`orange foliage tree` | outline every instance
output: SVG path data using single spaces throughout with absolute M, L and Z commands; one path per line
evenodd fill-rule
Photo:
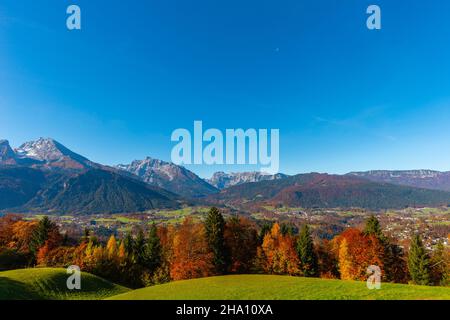
M 333 239 L 334 250 L 337 252 L 340 276 L 344 280 L 366 280 L 368 276 L 367 273 L 367 268 L 371 265 L 376 265 L 383 271 L 383 262 L 384 248 L 379 239 L 372 235 L 367 236 L 359 230 L 354 228 L 349 228 L 341 234 Z
M 177 230 L 173 239 L 173 249 L 170 264 L 170 275 L 173 280 L 189 279 L 209 276 L 214 273 L 213 258 L 213 254 L 209 251 L 206 239 L 204 227 L 202 224 L 196 224 L 188 216 Z
M 38 221 L 28 221 L 20 220 L 15 223 L 12 227 L 12 236 L 10 244 L 10 248 L 14 248 L 21 252 L 29 252 L 30 250 L 29 246 L 34 232 L 38 225 Z

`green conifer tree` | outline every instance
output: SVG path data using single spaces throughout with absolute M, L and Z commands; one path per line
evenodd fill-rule
M 364 231 L 363 231 L 365 235 L 372 235 L 376 237 L 384 244 L 387 240 L 382 231 L 381 228 L 379 220 L 373 215 L 371 215 L 367 220 L 365 226 Z
M 408 267 L 411 279 L 415 284 L 422 285 L 430 285 L 430 265 L 429 256 L 425 248 L 419 235 L 415 235 L 412 240 L 409 251 L 408 262 Z
M 162 248 L 160 240 L 157 233 L 157 228 L 155 224 L 153 224 L 149 232 L 149 236 L 146 244 L 145 257 L 146 262 L 146 266 L 152 274 L 161 264 L 162 256 Z
M 31 238 L 29 245 L 29 250 L 34 254 L 36 254 L 40 247 L 42 247 L 45 243 L 49 236 L 49 233 L 55 226 L 46 215 L 39 221 L 39 223 L 37 227 L 34 231 Z
M 214 255 L 213 262 L 217 274 L 223 274 L 226 272 L 228 265 L 227 260 L 228 262 L 227 256 L 224 238 L 225 224 L 224 218 L 217 208 L 212 207 L 209 212 L 205 221 L 205 228 L 207 241 L 210 249 Z
M 310 232 L 308 225 L 305 224 L 302 228 L 299 235 L 297 242 L 297 246 L 296 247 L 300 262 L 300 269 L 303 275 L 307 277 L 313 277 L 318 275 L 318 259 L 314 249 L 314 244 Z

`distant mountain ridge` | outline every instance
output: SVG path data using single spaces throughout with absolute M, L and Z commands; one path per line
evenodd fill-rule
M 374 182 L 366 179 L 348 175 L 333 175 L 316 173 L 301 174 L 277 180 L 269 180 L 238 185 L 224 189 L 218 195 L 212 195 L 208 197 L 211 203 L 217 202 L 234 206 L 248 207 L 268 204 L 278 206 L 278 205 L 294 207 L 316 208 L 346 208 L 357 207 L 376 210 L 383 209 L 402 208 L 408 206 L 433 206 L 448 205 L 450 201 L 450 192 L 422 189 L 385 183 Z
M 185 197 L 192 198 L 200 197 L 218 192 L 217 188 L 216 188 L 205 181 L 192 172 L 183 167 L 167 162 L 149 157 L 142 160 L 133 160 L 130 164 L 124 165 L 123 164 L 116 166 L 117 168 L 133 174 L 137 176 L 145 182 L 165 189 Z
M 386 170 L 371 170 L 373 171 L 359 172 L 352 172 L 347 175 L 355 176 L 378 182 L 382 182 L 415 187 L 436 190 L 450 191 L 450 172 L 443 172 L 431 170 L 392 170 L 394 171 Z
M 288 177 L 287 175 L 279 173 L 274 175 L 272 175 L 255 171 L 256 172 L 242 172 L 232 173 L 218 172 L 214 173 L 212 177 L 206 180 L 212 185 L 219 189 L 224 189 L 233 186 L 251 182 L 257 182 L 269 180 L 275 180 L 282 179 Z
M 204 180 L 184 167 L 160 160 L 148 157 L 142 160 L 135 160 L 129 164 L 112 167 L 96 163 L 72 151 L 53 139 L 49 138 L 41 138 L 35 141 L 28 142 L 15 149 L 11 148 L 7 140 L 0 140 L 0 210 L 19 212 L 38 212 L 82 214 L 142 212 L 150 209 L 167 208 L 175 208 L 192 203 L 212 205 L 228 205 L 245 207 L 263 205 L 328 208 L 333 207 L 358 207 L 370 209 L 380 209 L 399 208 L 407 206 L 429 206 L 448 205 L 450 201 L 450 192 L 431 189 L 441 189 L 450 191 L 449 173 L 428 170 L 352 172 L 346 175 L 334 175 L 315 173 L 288 176 L 283 174 L 269 175 L 257 172 L 226 173 L 217 171 L 210 180 Z

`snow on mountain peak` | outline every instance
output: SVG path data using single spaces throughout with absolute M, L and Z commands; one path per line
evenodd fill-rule
M 23 144 L 19 147 L 15 149 L 17 155 L 22 158 L 30 158 L 41 161 L 57 160 L 63 156 L 62 152 L 61 152 L 57 146 L 57 142 L 55 140 L 48 138 L 39 138 L 38 140 L 34 141 L 27 142 Z

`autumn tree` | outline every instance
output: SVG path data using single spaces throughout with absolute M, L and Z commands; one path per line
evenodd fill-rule
M 236 217 L 232 217 L 227 221 L 224 234 L 226 248 L 230 256 L 230 261 L 229 272 L 234 273 L 247 273 L 251 271 L 256 253 L 257 245 L 258 245 L 257 232 L 253 224 L 249 220 L 242 217 Z
M 302 228 L 298 237 L 296 246 L 297 252 L 299 259 L 299 264 L 300 270 L 303 276 L 308 277 L 314 277 L 318 275 L 318 262 L 316 252 L 315 252 L 313 240 L 311 236 L 309 228 L 306 223 Z
M 320 277 L 323 278 L 334 279 L 339 278 L 338 261 L 338 255 L 333 248 L 333 242 L 326 239 L 323 239 L 317 247 L 317 251 L 319 271 Z
M 227 270 L 228 255 L 226 251 L 224 236 L 225 226 L 225 222 L 223 217 L 219 210 L 215 207 L 212 207 L 209 211 L 205 221 L 205 232 L 208 245 L 213 254 L 213 263 L 217 274 L 224 274 Z
M 114 260 L 117 258 L 118 254 L 118 250 L 117 241 L 114 235 L 113 236 L 112 234 L 107 243 L 106 250 L 107 255 L 109 259 Z
M 352 280 L 355 278 L 354 274 L 356 273 L 354 269 L 354 264 L 353 259 L 349 251 L 349 249 L 348 242 L 346 238 L 343 238 L 339 245 L 339 254 L 338 252 L 339 260 L 339 269 L 342 281 L 343 280 Z
M 189 279 L 209 276 L 213 274 L 215 270 L 213 262 L 214 260 L 214 256 L 209 249 L 208 242 L 206 238 L 205 229 L 203 224 L 194 223 L 190 217 L 187 217 L 184 221 L 180 227 L 179 225 L 173 240 L 173 249 L 170 265 L 170 274 L 172 279 L 175 280 Z
M 297 275 L 300 271 L 298 266 L 299 264 L 299 260 L 294 245 L 294 239 L 289 235 L 283 235 L 279 224 L 275 222 L 270 232 L 265 235 L 263 242 L 260 248 L 258 248 L 257 259 L 261 269 L 265 272 L 271 274 L 282 274 Z
M 123 262 L 127 259 L 127 255 L 125 247 L 124 241 L 121 241 L 120 246 L 119 244 L 118 255 L 118 259 L 120 264 L 125 263 Z
M 422 285 L 429 285 L 431 281 L 430 272 L 430 259 L 428 254 L 425 248 L 419 235 L 415 235 L 412 240 L 409 250 L 408 259 L 408 267 L 410 276 L 412 280 L 415 284 Z
M 2 217 L 0 217 L 0 247 L 6 247 L 10 248 L 12 245 L 12 241 L 14 234 L 13 225 L 20 221 L 23 221 L 19 215 L 15 215 L 9 214 Z
M 37 256 L 37 264 L 41 266 L 54 267 L 66 267 L 75 264 L 76 259 L 75 256 L 77 247 L 63 246 L 59 246 L 52 249 L 47 245 L 45 245 L 39 249 Z
M 38 221 L 28 221 L 20 220 L 13 224 L 12 229 L 12 238 L 9 245 L 10 248 L 14 248 L 23 253 L 30 253 L 30 248 L 32 243 L 32 239 L 36 230 L 38 226 Z
M 375 236 L 371 235 L 368 236 L 359 230 L 354 228 L 349 228 L 333 240 L 335 249 L 337 253 L 339 265 L 339 271 L 342 279 L 347 280 L 367 280 L 367 268 L 371 265 L 376 265 L 383 271 L 383 261 L 384 249 L 381 243 Z

